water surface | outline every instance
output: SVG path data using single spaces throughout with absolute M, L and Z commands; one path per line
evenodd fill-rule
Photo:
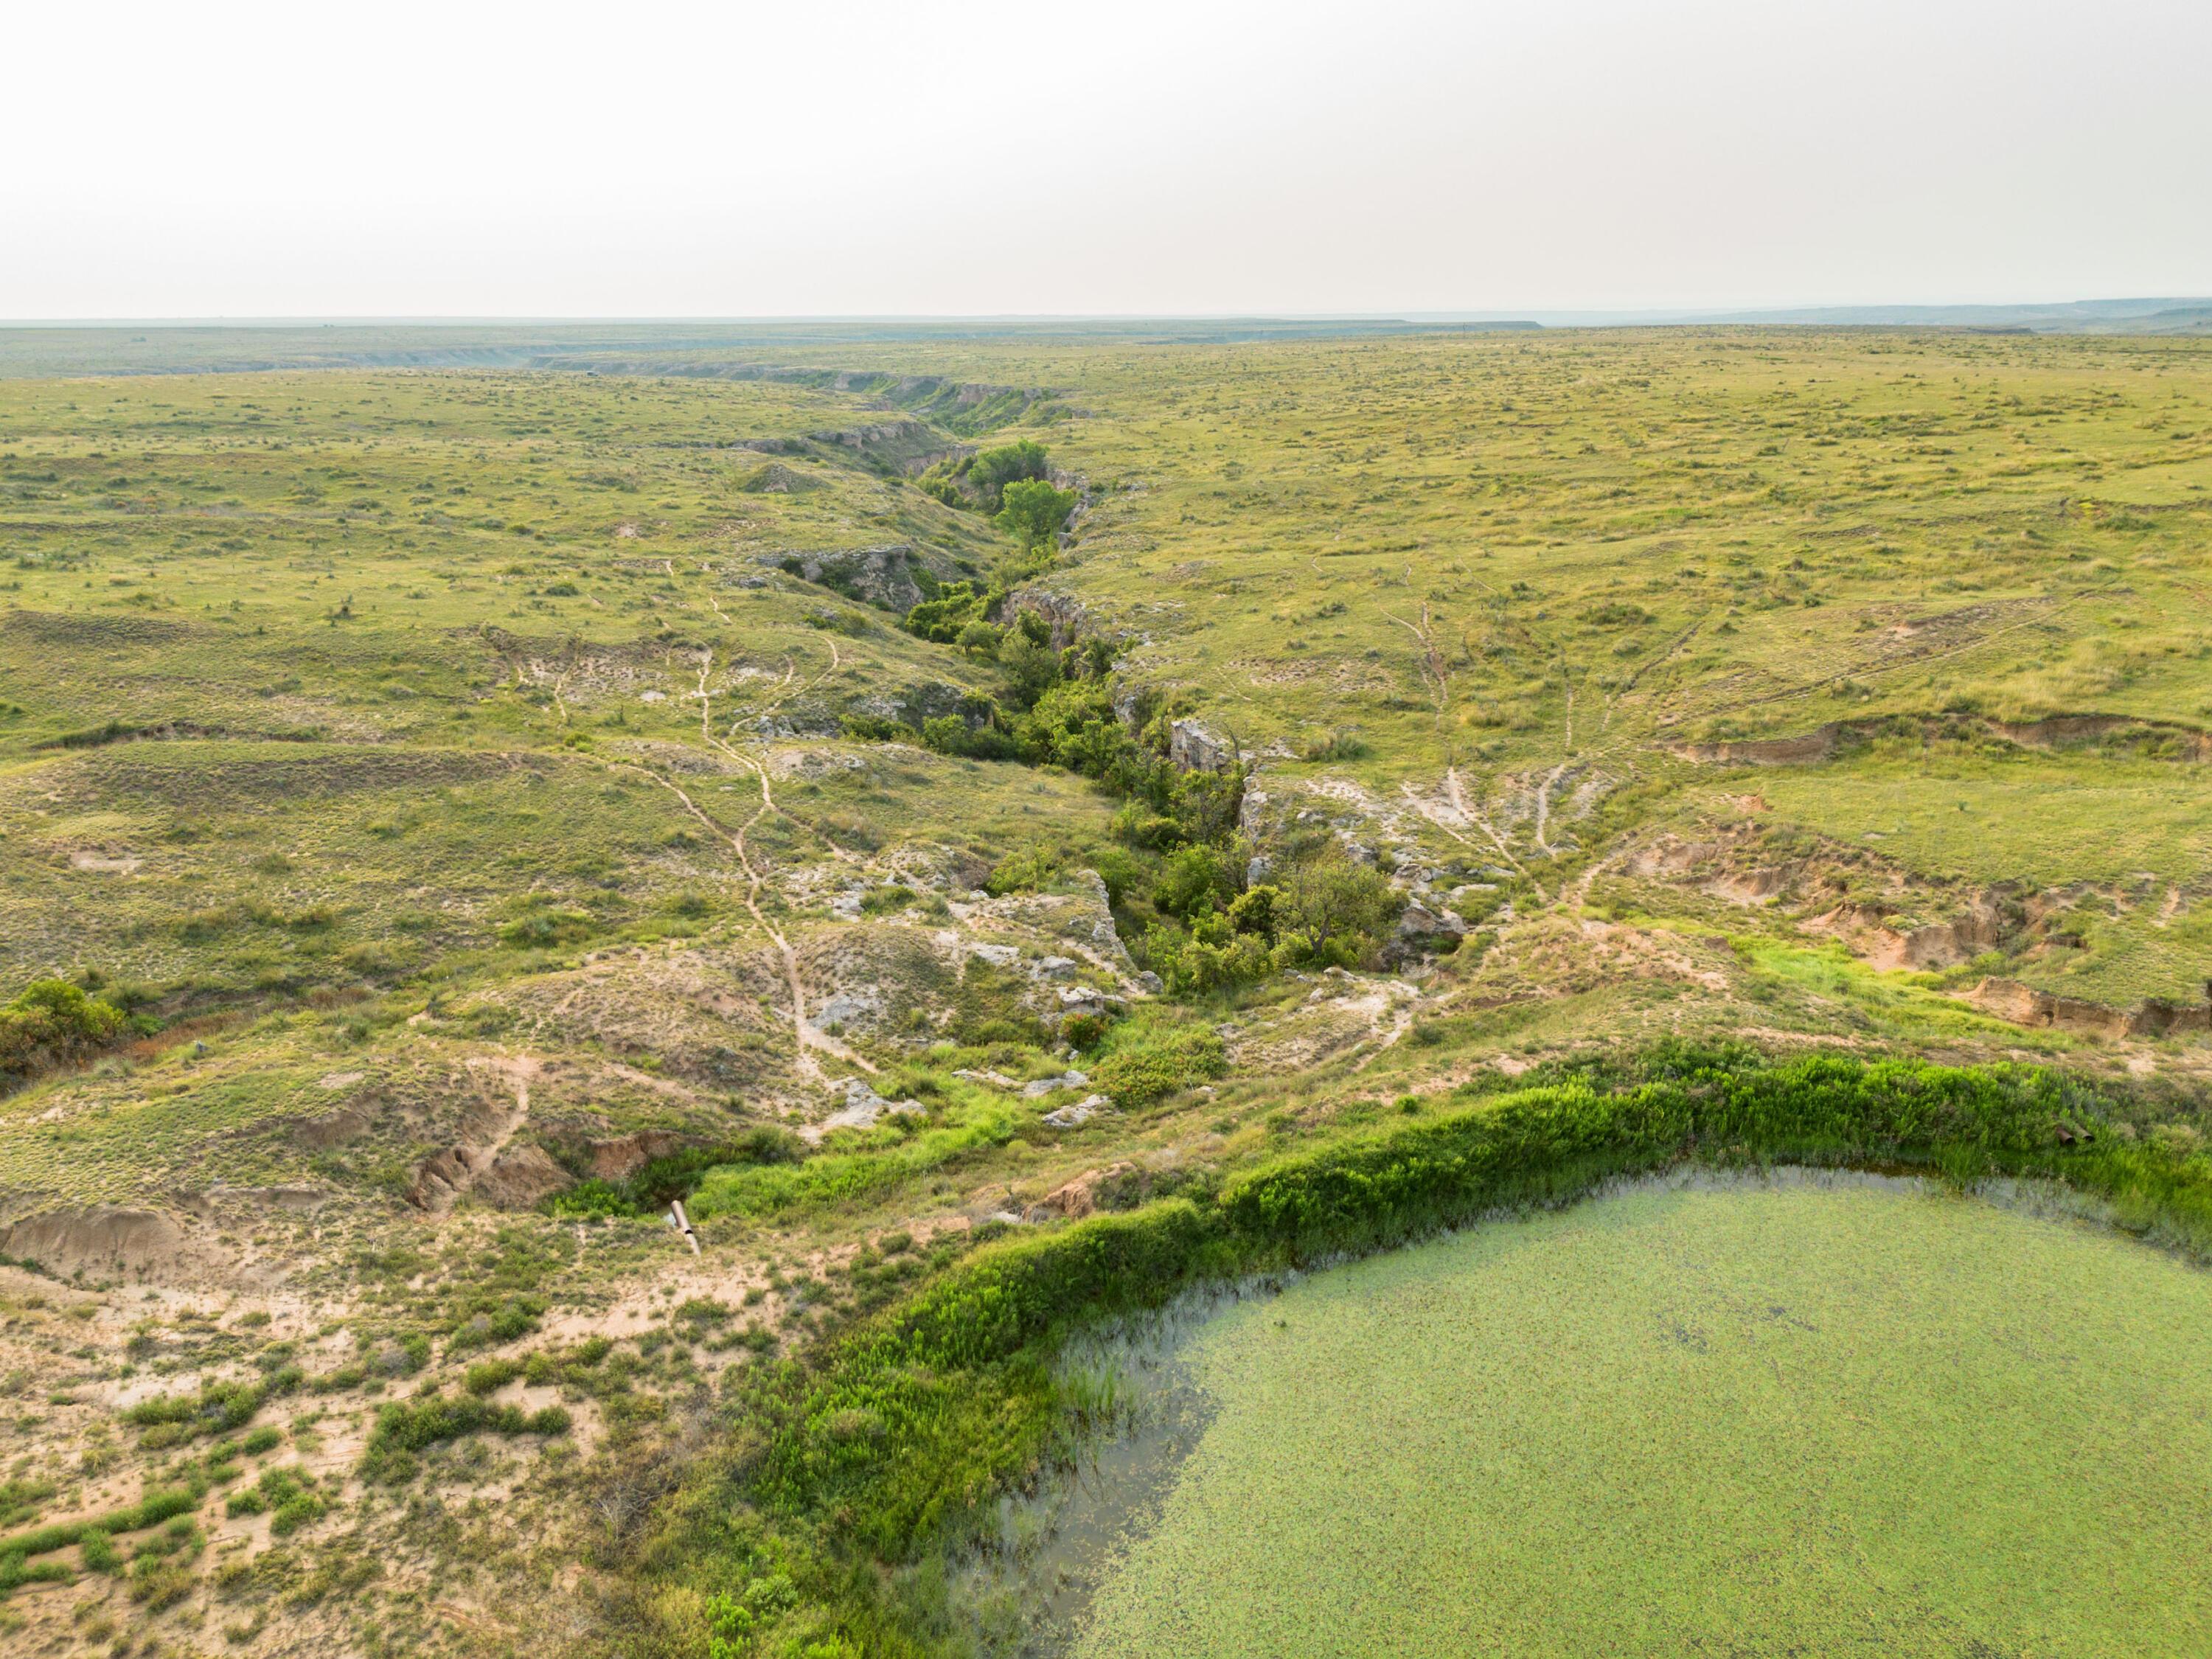
M 1268 1656 L 1850 1655 L 2052 1656 L 2212 1652 L 2212 1275 L 2094 1225 L 1871 1178 L 1796 1176 L 1759 1180 L 1672 1179 L 1348 1265 L 1221 1304 L 1169 1336 L 1158 1432 L 1114 1454 L 1060 1514 L 1060 1650 L 1078 1659 Z

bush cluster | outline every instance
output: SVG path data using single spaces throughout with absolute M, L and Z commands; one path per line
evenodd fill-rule
M 81 1061 L 139 1029 L 123 1009 L 65 981 L 50 978 L 35 981 L 0 1009 L 0 1088 L 24 1081 L 43 1072 Z
M 1242 886 L 1240 873 L 1215 848 L 1188 848 L 1169 859 L 1152 902 L 1172 920 L 1155 923 L 1145 939 L 1145 957 L 1173 993 L 1200 993 L 1295 968 L 1373 968 L 1407 901 L 1376 870 L 1353 862 L 1331 842 L 1292 862 L 1279 882 Z
M 434 1395 L 411 1402 L 392 1402 L 380 1408 L 361 1465 L 364 1480 L 393 1485 L 410 1477 L 416 1471 L 416 1455 L 432 1445 L 475 1433 L 556 1436 L 567 1432 L 572 1422 L 568 1413 L 560 1407 L 547 1407 L 528 1414 L 514 1405 L 495 1405 L 481 1398 Z
M 286 1364 L 256 1382 L 221 1382 L 210 1384 L 194 1395 L 158 1396 L 142 1401 L 122 1413 L 124 1420 L 145 1429 L 140 1443 L 148 1449 L 158 1449 L 207 1435 L 228 1433 L 251 1422 L 266 1402 L 298 1389 L 307 1379 L 299 1366 Z

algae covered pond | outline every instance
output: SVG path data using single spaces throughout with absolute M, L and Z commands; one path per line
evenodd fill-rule
M 1067 1650 L 1081 1659 L 1151 1656 L 1708 1654 L 2058 1655 L 2212 1651 L 2212 1275 L 2099 1228 L 1878 1180 L 1806 1176 L 1653 1184 L 1334 1269 L 1226 1307 L 1180 1343 L 1175 1364 L 1206 1405 L 1175 1472 L 1127 1510 L 1121 1540 L 1097 1552 L 1094 1591 Z

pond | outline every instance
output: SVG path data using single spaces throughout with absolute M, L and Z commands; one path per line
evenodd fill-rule
M 1121 1346 L 1148 1375 L 1145 1431 L 1130 1435 L 1023 1522 L 1046 1541 L 1029 1553 L 1027 1647 L 1084 1659 L 1211 1656 L 1674 1654 L 2100 1655 L 2212 1651 L 2212 1275 L 2081 1218 L 1934 1191 L 1911 1181 L 1787 1170 L 1757 1177 L 1679 1176 L 1295 1279 L 1276 1294 L 1240 1294 Z

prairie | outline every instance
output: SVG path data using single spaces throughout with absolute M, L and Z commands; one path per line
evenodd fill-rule
M 939 1596 L 995 1504 L 1070 1455 L 1087 1419 L 1047 1383 L 1060 1342 L 1115 1305 L 1340 1247 L 1330 1227 L 1273 1232 L 1225 1206 L 1259 1171 L 1456 1122 L 1504 1091 L 1586 1087 L 1603 1123 L 1686 1075 L 1857 1102 L 1814 1134 L 1668 1117 L 1626 1166 L 1789 1154 L 2072 1181 L 2194 1249 L 2207 1119 L 2205 761 L 2212 753 L 2212 341 L 1943 331 L 700 327 L 15 331 L 0 337 L 0 1376 L 22 1447 L 1 1478 L 0 1634 L 39 1650 L 123 1639 L 264 1651 L 957 1654 L 968 1637 Z M 1489 1203 L 1549 1202 L 1594 1173 L 1565 1133 Z M 852 1358 L 957 1305 L 946 1343 L 885 1374 Z M 1402 1218 L 1337 1215 L 1358 1249 L 1463 1216 L 1462 1194 Z M 1047 1264 L 1010 1325 L 974 1313 L 1011 1261 Z M 1098 1265 L 1134 1237 L 1159 1250 L 1141 1288 Z M 1954 1121 L 1891 1103 L 2010 1101 Z M 689 1200 L 701 1254 L 665 1223 Z

